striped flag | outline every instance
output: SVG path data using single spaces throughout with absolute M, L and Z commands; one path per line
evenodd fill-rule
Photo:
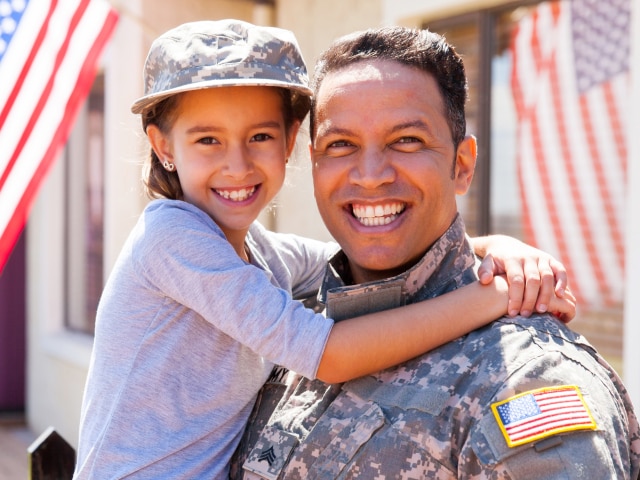
M 534 441 L 563 432 L 578 430 L 592 430 L 596 428 L 596 424 L 577 386 L 565 385 L 566 386 L 544 388 L 528 392 L 515 396 L 503 401 L 492 404 L 494 415 L 509 447 L 513 447 Z
M 0 0 L 0 272 L 4 266 L 17 239 L 24 226 L 40 185 L 65 144 L 79 109 L 89 92 L 96 72 L 99 58 L 117 23 L 117 14 L 105 0 Z
M 629 84 L 630 36 L 630 0 L 566 0 L 541 3 L 517 24 L 512 43 L 513 63 L 511 81 L 518 120 L 517 131 L 518 170 L 526 241 L 556 255 L 568 268 L 572 288 L 581 304 L 594 306 L 613 305 L 622 302 L 624 289 L 624 204 L 627 164 L 626 144 Z

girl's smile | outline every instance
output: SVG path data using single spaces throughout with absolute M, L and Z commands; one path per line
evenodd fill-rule
M 223 198 L 232 202 L 242 202 L 250 198 L 252 198 L 259 186 L 254 185 L 254 186 L 247 187 L 239 189 L 232 188 L 220 189 L 217 188 L 213 190 Z

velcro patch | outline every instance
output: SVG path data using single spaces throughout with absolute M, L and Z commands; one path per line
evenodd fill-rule
M 299 442 L 297 436 L 288 432 L 282 431 L 272 426 L 268 425 L 263 430 L 254 448 L 249 455 L 243 466 L 246 471 L 254 474 L 261 478 L 272 480 L 276 480 L 286 463 L 292 451 Z
M 595 430 L 597 426 L 583 397 L 578 387 L 574 385 L 565 385 L 554 387 L 547 387 L 529 391 L 492 404 L 491 407 L 497 422 L 509 447 L 514 447 L 548 437 L 559 433 L 578 430 Z

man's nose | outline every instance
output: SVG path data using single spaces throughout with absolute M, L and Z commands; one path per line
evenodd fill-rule
M 375 188 L 385 184 L 392 183 L 395 179 L 396 173 L 388 154 L 383 150 L 370 148 L 362 150 L 355 164 L 350 173 L 350 178 L 353 183 L 366 188 Z

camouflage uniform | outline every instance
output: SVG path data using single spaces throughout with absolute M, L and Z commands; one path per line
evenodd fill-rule
M 274 399 L 258 404 L 231 472 L 239 478 L 339 479 L 448 479 L 457 478 L 480 479 L 575 479 L 637 479 L 640 459 L 640 431 L 628 394 L 617 375 L 585 339 L 548 315 L 536 315 L 531 318 L 503 318 L 402 365 L 335 387 L 289 374 L 286 391 L 272 416 Z M 335 258 L 327 272 L 323 290 L 329 315 L 350 314 L 425 300 L 467 284 L 475 278 L 474 257 L 466 238 L 460 217 L 416 266 L 396 278 L 346 288 L 339 279 L 346 273 L 344 257 Z M 577 396 L 579 405 L 591 424 L 553 434 L 532 435 L 520 445 L 510 447 L 495 410 L 509 406 L 512 415 L 517 414 L 522 403 L 541 387 L 561 387 Z M 243 463 L 263 476 L 239 468 Z M 267 386 L 265 393 L 279 382 Z

